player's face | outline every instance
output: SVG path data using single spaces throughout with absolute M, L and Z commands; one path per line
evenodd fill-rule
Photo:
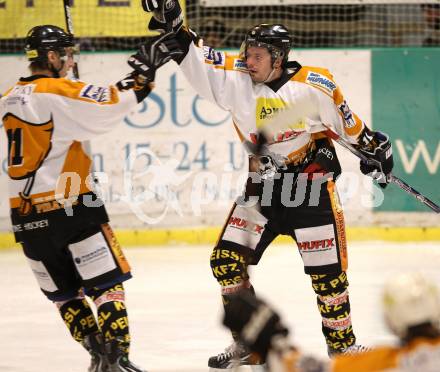
M 59 72 L 60 77 L 66 77 L 69 71 L 73 68 L 74 64 L 74 49 L 69 47 L 65 49 L 65 56 L 61 57 L 59 57 L 60 67 L 62 66 L 61 70 Z
M 246 62 L 250 77 L 255 82 L 263 82 L 267 79 L 273 68 L 271 55 L 267 49 L 263 47 L 249 46 L 246 51 Z
M 57 70 L 60 77 L 66 77 L 69 71 L 74 65 L 74 48 L 65 48 L 65 52 L 62 57 L 59 52 L 51 51 L 48 53 L 48 60 L 53 67 L 53 68 Z

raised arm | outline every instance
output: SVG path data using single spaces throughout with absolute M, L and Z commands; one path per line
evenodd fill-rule
M 163 0 L 142 0 L 142 4 L 145 11 L 149 12 L 153 12 L 153 16 L 149 24 L 149 28 L 161 32 L 174 32 L 175 37 L 184 53 L 179 58 L 175 58 L 185 76 L 195 90 L 204 98 L 218 105 L 225 110 L 230 110 L 233 103 L 233 95 L 229 93 L 234 91 L 237 83 L 247 72 L 245 65 L 237 56 L 229 55 L 225 53 L 203 45 L 203 40 L 192 30 L 183 25 L 183 17 L 181 8 L 177 0 L 168 0 L 166 8 Z

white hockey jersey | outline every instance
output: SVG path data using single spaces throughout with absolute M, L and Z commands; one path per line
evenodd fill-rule
M 195 90 L 204 98 L 231 112 L 235 128 L 242 141 L 247 140 L 255 142 L 258 129 L 264 126 L 271 125 L 271 121 L 279 110 L 297 107 L 301 117 L 329 125 L 335 129 L 341 136 L 353 143 L 357 143 L 357 139 L 364 128 L 364 124 L 355 113 L 351 111 L 334 79 L 328 70 L 321 68 L 300 66 L 299 64 L 288 81 L 277 89 L 273 89 L 266 84 L 257 84 L 253 83 L 247 71 L 245 62 L 236 56 L 217 51 L 207 46 L 198 47 L 192 42 L 187 53 L 179 66 Z M 314 134 L 303 132 L 299 134 L 291 131 L 287 131 L 276 136 L 275 143 L 269 145 L 270 151 L 288 157 L 290 163 L 295 164 L 301 163 L 309 149 L 314 146 L 314 139 L 325 137 L 320 133 Z
M 37 206 L 37 213 L 48 211 L 47 208 L 54 199 L 56 193 L 70 196 L 70 191 L 81 194 L 91 191 L 86 181 L 91 169 L 91 160 L 84 150 L 81 141 L 89 140 L 112 129 L 138 102 L 133 91 L 119 92 L 114 86 L 102 87 L 62 78 L 51 78 L 43 76 L 33 76 L 20 79 L 0 100 L 0 113 L 8 141 L 8 157 L 9 195 L 11 208 L 18 208 L 23 198 L 31 199 L 32 205 Z M 61 174 L 77 175 L 67 182 L 58 182 Z

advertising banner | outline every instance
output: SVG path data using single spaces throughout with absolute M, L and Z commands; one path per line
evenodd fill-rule
M 382 130 L 391 136 L 394 152 L 395 167 L 393 172 L 436 203 L 440 202 L 439 184 L 440 164 L 440 97 L 439 93 L 440 71 L 440 48 L 426 49 L 389 49 L 373 50 L 372 55 L 373 122 L 376 129 Z M 383 204 L 378 207 L 378 211 L 414 211 L 429 212 L 426 206 L 396 187 L 392 186 L 385 190 L 385 199 Z
M 93 140 L 91 144 L 95 175 L 99 182 L 101 192 L 114 225 L 121 227 L 157 226 L 162 227 L 217 226 L 222 225 L 236 197 L 241 193 L 247 172 L 247 155 L 233 127 L 230 113 L 205 100 L 195 92 L 175 63 L 171 62 L 159 70 L 156 76 L 156 87 L 147 99 L 133 109 L 113 131 Z M 305 65 L 325 66 L 330 69 L 342 89 L 351 109 L 366 121 L 370 122 L 370 51 L 298 51 L 291 56 Z M 344 172 L 338 185 L 348 221 L 355 222 L 354 218 L 362 218 L 363 223 L 367 222 L 371 205 L 372 189 L 370 179 L 361 175 L 358 168 L 358 160 L 345 150 L 337 148 Z M 129 55 L 121 53 L 83 54 L 79 62 L 81 79 L 87 82 L 99 85 L 114 83 L 130 72 L 126 61 Z M 4 92 L 21 76 L 30 74 L 26 71 L 27 63 L 24 58 L 10 56 L 0 58 L 4 78 L 0 83 L 0 91 Z M 7 196 L 7 180 L 6 137 L 0 127 L 1 166 L 0 171 L 0 193 Z M 4 196 L 0 201 L 0 217 L 3 217 L 2 230 L 8 227 L 8 200 Z
M 74 0 L 71 9 L 76 37 L 119 37 L 144 36 L 151 33 L 146 27 L 152 15 L 143 11 L 140 1 L 126 0 Z M 63 0 L 0 0 L 0 39 L 12 39 L 25 37 L 29 29 L 36 25 L 51 24 L 65 28 Z M 182 7 L 184 7 L 184 1 L 182 1 Z

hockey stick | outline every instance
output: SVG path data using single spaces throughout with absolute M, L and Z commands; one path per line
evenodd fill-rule
M 388 176 L 390 181 L 406 192 L 411 195 L 431 209 L 437 213 L 440 213 L 440 206 L 435 203 L 415 189 L 398 177 L 390 173 Z M 328 126 L 324 124 L 321 124 L 327 129 L 323 132 L 329 137 L 351 152 L 356 156 L 369 165 L 377 166 L 381 164 L 377 160 L 369 158 L 347 141 L 341 137 Z
M 348 150 L 363 161 L 370 165 L 381 165 L 377 160 L 369 158 L 334 131 L 327 125 L 320 122 L 308 119 L 309 107 L 306 105 L 296 105 L 288 107 L 270 120 L 265 125 L 259 129 L 259 134 L 264 138 L 263 142 L 270 144 L 282 137 L 290 135 L 289 132 L 297 133 L 304 132 L 313 133 L 322 132 Z M 401 179 L 393 174 L 388 175 L 390 181 L 437 213 L 440 213 L 440 206 L 435 203 L 409 185 Z M 264 147 L 264 143 L 262 146 L 257 146 L 257 152 L 263 151 L 259 148 Z
M 72 0 L 63 0 L 66 28 L 67 28 L 67 32 L 72 35 L 72 38 L 74 36 L 74 32 L 73 21 L 71 14 L 71 4 Z M 83 141 L 84 146 L 84 150 L 86 153 L 90 158 L 92 157 L 92 153 L 90 141 Z M 72 72 L 75 79 L 79 79 L 79 74 L 78 63 L 74 60 L 74 65 L 72 69 Z M 92 162 L 92 173 L 94 168 L 93 164 L 93 160 Z
M 73 22 L 71 14 L 71 1 L 73 0 L 63 0 L 65 18 L 66 28 L 67 28 L 67 32 L 73 36 L 74 35 L 74 31 Z M 75 79 L 79 79 L 79 75 L 78 64 L 75 60 L 74 65 L 72 71 L 75 78 Z

